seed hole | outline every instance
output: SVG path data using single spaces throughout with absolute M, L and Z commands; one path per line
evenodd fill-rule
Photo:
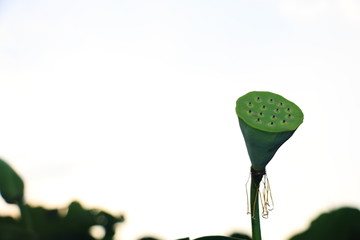
M 275 108 L 275 112 L 279 113 L 277 112 L 281 111 L 277 108 L 276 110 Z
M 279 106 L 283 106 L 283 103 L 281 102 L 280 101 Z
M 263 116 L 263 113 L 261 112 L 258 114 L 261 116 Z
M 289 108 L 285 109 L 289 112 L 291 109 Z
M 256 121 L 259 122 L 261 121 L 260 118 L 257 118 Z
M 274 115 L 272 115 L 272 118 L 275 119 L 277 117 Z
M 248 110 L 248 113 L 252 113 L 252 110 Z
M 287 118 L 291 118 L 292 115 L 290 114 L 286 115 L 289 117 Z
M 266 106 L 264 105 L 263 104 L 262 109 L 266 109 Z
M 286 121 L 284 120 L 282 120 L 282 123 L 286 123 Z
M 269 99 L 269 102 L 272 103 L 273 101 L 273 99 Z
M 259 101 L 262 99 L 259 97 L 257 97 L 256 100 Z
M 252 102 L 248 102 L 248 106 L 252 106 Z
M 274 122 L 270 122 L 270 125 L 274 125 Z

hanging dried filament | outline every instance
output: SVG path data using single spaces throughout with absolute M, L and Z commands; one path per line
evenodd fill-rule
M 249 199 L 248 189 L 249 187 L 249 182 L 251 174 L 250 172 L 249 175 L 245 185 L 246 192 L 247 208 L 247 214 L 251 214 L 251 212 L 249 202 L 250 202 Z M 253 217 L 253 214 L 252 215 Z
M 256 195 L 253 203 L 250 203 L 254 205 L 255 207 L 257 201 L 259 196 L 260 200 L 260 201 L 262 209 L 262 217 L 266 219 L 267 217 L 268 219 L 269 211 L 270 211 L 274 209 L 274 204 L 273 200 L 270 186 L 269 181 L 266 174 L 262 176 L 264 177 L 263 178 L 259 187 L 257 187 Z M 254 212 L 251 212 L 250 207 L 249 193 L 248 193 L 250 174 L 249 176 L 245 186 L 246 187 L 247 207 L 247 214 L 251 214 L 252 219 L 254 216 Z
M 260 196 L 260 198 L 262 209 L 262 217 L 264 218 L 268 218 L 269 212 L 270 211 L 274 209 L 274 204 L 273 200 L 270 186 L 268 178 L 266 174 L 263 176 L 262 183 L 262 188 Z

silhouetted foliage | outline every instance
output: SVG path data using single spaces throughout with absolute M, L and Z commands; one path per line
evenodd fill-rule
M 234 232 L 236 233 L 232 233 L 230 236 L 230 237 L 239 239 L 244 240 L 251 240 L 251 238 L 247 235 L 242 233 Z
M 72 202 L 67 208 L 66 213 L 61 214 L 59 209 L 46 209 L 42 207 L 33 207 L 24 204 L 24 184 L 20 176 L 4 161 L 0 158 L 0 193 L 6 202 L 11 204 L 15 204 L 19 207 L 21 215 L 20 219 L 16 219 L 9 217 L 0 217 L 0 240 L 96 240 L 90 233 L 90 228 L 94 226 L 99 226 L 105 231 L 102 240 L 112 240 L 115 234 L 115 224 L 124 222 L 124 215 L 114 216 L 104 211 L 97 209 L 86 209 L 77 201 Z M 320 239 L 335 240 L 360 240 L 360 213 L 359 209 L 344 207 L 327 213 L 323 213 L 311 223 L 309 229 L 292 237 L 290 240 L 316 240 Z M 194 240 L 251 240 L 250 236 L 240 233 L 234 233 L 229 236 L 205 236 Z M 141 240 L 160 240 L 154 237 L 149 236 L 138 239 Z M 189 238 L 177 239 L 180 240 L 189 240 Z
M 68 208 L 65 217 L 60 214 L 58 209 L 46 209 L 42 207 L 32 207 L 28 205 L 25 206 L 31 219 L 32 231 L 26 229 L 25 224 L 22 220 L 18 220 L 8 217 L 0 217 L 0 239 L 3 240 L 95 240 L 90 234 L 89 230 L 91 226 L 99 225 L 103 227 L 105 231 L 105 235 L 102 240 L 112 240 L 115 233 L 114 226 L 116 224 L 124 221 L 124 217 L 122 216 L 115 217 L 110 214 L 100 210 L 94 209 L 88 210 L 83 208 L 79 202 L 72 202 Z
M 31 232 L 27 230 L 23 226 L 20 222 L 10 217 L 0 217 L 0 239 L 3 240 L 36 240 L 35 235 Z
M 216 235 L 212 236 L 206 236 L 194 239 L 197 240 L 238 240 L 240 239 L 236 238 L 225 236 Z
M 233 233 L 228 236 L 215 235 L 211 236 L 205 236 L 194 239 L 195 240 L 251 240 L 251 239 L 248 235 L 236 232 L 237 233 Z M 177 239 L 180 240 L 191 240 L 188 238 L 184 238 L 182 239 Z
M 144 237 L 142 237 L 138 240 L 161 240 L 159 239 L 154 237 L 148 236 Z
M 289 239 L 291 240 L 316 240 L 320 239 L 333 240 L 360 240 L 360 213 L 359 209 L 344 207 L 339 209 L 326 213 L 321 214 L 318 218 L 311 222 L 310 227 L 305 231 L 294 236 Z

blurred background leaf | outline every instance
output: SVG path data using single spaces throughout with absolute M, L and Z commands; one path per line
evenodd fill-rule
M 291 240 L 316 240 L 320 239 L 333 240 L 360 240 L 360 213 L 359 209 L 352 208 L 348 207 L 344 207 L 325 213 L 321 214 L 319 217 L 312 221 L 309 228 L 303 232 L 295 235 L 289 239 Z

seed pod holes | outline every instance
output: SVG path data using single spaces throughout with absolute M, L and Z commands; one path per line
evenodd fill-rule
M 236 111 L 239 118 L 240 118 L 251 126 L 259 129 L 265 131 L 276 132 L 294 130 L 300 125 L 303 120 L 303 114 L 299 107 L 290 101 L 279 95 L 269 92 L 251 92 L 237 99 Z M 246 112 L 248 114 L 243 114 Z

